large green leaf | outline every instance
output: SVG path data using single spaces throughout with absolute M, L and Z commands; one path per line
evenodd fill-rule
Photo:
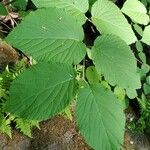
M 44 9 L 38 10 L 30 14 L 23 20 L 21 24 L 16 27 L 8 36 L 8 37 L 5 39 L 15 47 L 21 50 L 27 54 L 32 56 L 37 60 L 55 61 L 60 62 L 65 62 L 77 64 L 78 63 L 82 60 L 85 55 L 86 51 L 86 49 L 82 41 L 84 37 L 82 28 L 81 27 L 71 15 L 66 13 L 64 10 L 56 8 L 46 8 Z
M 98 84 L 97 85 L 95 84 L 80 90 L 79 95 L 77 106 L 76 117 L 77 115 L 77 123 L 82 135 L 84 136 L 87 142 L 90 146 L 96 150 L 120 150 L 120 147 L 123 142 L 124 131 L 125 123 L 125 118 L 122 105 L 113 94 L 110 90 L 107 90 L 102 86 Z
M 132 52 L 128 45 L 122 40 L 118 37 L 114 35 L 103 35 L 100 37 L 96 39 L 95 45 L 92 50 L 92 57 L 94 61 L 96 68 L 98 72 L 103 74 L 105 78 L 110 84 L 114 86 L 117 85 L 123 88 L 127 88 L 125 89 L 131 88 L 136 89 L 140 88 L 141 84 L 140 83 L 140 77 L 138 73 L 137 75 L 137 66 L 136 62 L 135 57 Z
M 85 22 L 86 18 L 84 14 L 88 11 L 89 5 L 88 0 L 32 0 L 34 3 L 38 8 L 47 7 L 52 7 L 63 8 L 81 22 L 82 25 Z
M 143 37 L 141 41 L 147 44 L 148 45 L 150 45 L 150 25 L 148 26 L 146 26 L 143 33 Z
M 34 120 L 43 120 L 48 118 L 54 115 L 64 109 L 69 103 L 73 98 L 75 94 L 77 89 L 74 70 L 73 71 L 72 67 L 64 64 L 50 63 L 40 63 L 38 64 L 33 66 L 29 69 L 24 72 L 15 80 L 14 80 L 10 89 L 10 99 L 6 102 L 5 111 L 6 111 L 19 116 L 23 118 Z
M 132 20 L 140 24 L 147 25 L 149 22 L 149 16 L 145 13 L 147 13 L 147 11 L 144 5 L 138 0 L 127 0 L 124 4 L 122 10 L 122 12 L 129 16 Z
M 137 40 L 131 27 L 128 23 L 126 19 L 123 14 L 122 14 L 120 9 L 112 2 L 107 0 L 99 0 L 95 2 L 92 8 L 92 18 L 93 22 L 96 26 L 99 31 L 103 33 L 112 34 L 114 34 L 118 36 L 122 39 L 128 44 L 134 43 Z

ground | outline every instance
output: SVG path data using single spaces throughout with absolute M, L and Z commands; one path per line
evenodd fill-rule
M 14 130 L 13 137 L 12 139 L 11 139 L 5 135 L 1 134 L 0 135 L 0 150 L 90 150 L 90 148 L 85 143 L 82 137 L 79 133 L 77 129 L 74 121 L 71 122 L 71 121 L 61 116 L 56 116 L 56 117 L 41 123 L 40 126 L 41 130 L 37 129 L 37 128 L 33 130 L 33 138 L 31 139 L 24 136 L 19 133 L 18 131 Z

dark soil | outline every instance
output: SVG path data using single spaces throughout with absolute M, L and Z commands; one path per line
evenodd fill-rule
M 78 130 L 74 121 L 71 121 L 61 116 L 57 116 L 51 119 L 40 123 L 40 130 L 36 128 L 36 129 L 33 130 L 33 138 L 29 138 L 25 136 L 24 136 L 16 130 L 13 131 L 13 136 L 11 140 L 8 136 L 7 136 L 3 134 L 0 134 L 0 150 L 92 150 L 85 142 L 83 138 L 80 134 Z M 146 135 L 142 134 L 132 134 L 131 132 L 127 131 L 125 131 L 124 145 L 121 150 L 150 150 L 150 144 Z
M 7 136 L 3 134 L 0 134 L 0 150 L 27 150 L 29 146 L 30 142 L 30 139 L 24 136 L 17 131 L 15 129 L 12 134 L 13 134 L 13 136 L 11 140 L 8 136 Z
M 71 121 L 61 116 L 57 116 L 52 119 L 41 123 L 41 130 L 36 129 L 33 133 L 33 138 L 31 141 L 31 143 L 29 149 L 32 150 L 89 150 L 88 146 L 85 143 L 83 139 L 76 129 L 76 126 L 74 121 L 71 122 Z
M 79 133 L 77 129 L 74 121 L 71 121 L 61 116 L 57 116 L 52 119 L 41 123 L 40 126 L 41 130 L 37 129 L 37 128 L 33 130 L 33 138 L 31 139 L 24 136 L 17 131 L 15 129 L 14 131 L 12 139 L 11 139 L 5 135 L 1 134 L 0 135 L 0 150 L 90 150 L 90 149 L 87 144 L 86 145 L 82 137 Z

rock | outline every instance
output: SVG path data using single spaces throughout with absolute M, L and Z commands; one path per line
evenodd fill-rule
M 18 56 L 19 57 L 17 52 L 9 45 L 5 42 L 3 42 L 0 38 L 0 66 L 2 66 L 6 65 L 10 63 L 14 63 L 18 60 Z
M 28 137 L 24 136 L 20 133 L 18 131 L 14 130 L 13 132 L 13 136 L 12 139 L 10 138 L 6 135 L 0 133 L 0 150 L 28 150 L 29 148 L 30 143 L 30 139 Z
M 7 143 L 7 139 L 5 135 L 4 134 L 0 134 L 0 150 L 2 150 L 6 147 Z
M 135 146 L 135 150 L 150 150 L 150 142 L 145 134 L 133 134 L 131 138 L 132 138 L 133 143 Z
M 124 145 L 122 150 L 150 150 L 150 142 L 146 135 L 141 133 L 133 133 L 130 131 L 126 131 L 125 136 L 125 140 Z
M 7 136 L 3 134 L 0 134 L 0 150 L 91 150 L 88 145 L 84 142 L 84 140 L 80 134 L 79 134 L 74 121 L 71 121 L 61 116 L 57 116 L 53 118 L 46 121 L 41 122 L 40 125 L 40 130 L 36 128 L 33 131 L 33 138 L 29 138 L 23 135 L 16 130 L 15 129 L 12 134 L 13 136 L 11 140 L 8 136 Z
M 33 138 L 31 141 L 30 147 L 29 150 L 90 150 L 90 148 L 85 144 L 84 140 L 81 135 L 80 135 L 76 129 L 76 126 L 74 121 L 71 121 L 61 116 L 55 116 L 55 117 L 46 121 L 40 123 L 40 126 L 41 130 L 35 129 L 33 132 Z

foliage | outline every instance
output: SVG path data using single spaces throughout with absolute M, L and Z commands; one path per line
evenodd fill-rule
M 3 3 L 1 1 L 0 4 L 0 14 L 3 15 L 7 15 L 7 11 Z
M 133 131 L 133 132 L 140 133 L 150 133 L 150 101 L 143 95 L 145 94 L 143 94 L 141 99 L 138 98 L 138 100 L 141 112 L 140 110 L 140 118 L 139 118 L 136 120 L 132 120 L 132 121 L 127 123 L 127 128 Z
M 12 3 L 12 8 L 16 10 L 21 10 L 19 11 L 23 10 L 22 11 L 25 10 L 26 10 L 27 2 L 27 0 L 17 0 Z
M 7 65 L 6 69 L 0 74 L 0 131 L 4 133 L 5 133 L 11 137 L 11 123 L 16 124 L 15 127 L 21 131 L 24 134 L 30 137 L 31 137 L 31 130 L 33 126 L 37 126 L 38 128 L 38 123 L 39 122 L 35 121 L 24 120 L 17 116 L 15 116 L 9 113 L 6 114 L 4 110 L 4 107 L 5 103 L 9 98 L 9 88 L 11 84 L 12 81 L 22 72 L 26 69 L 25 63 L 23 60 L 19 62 L 12 68 L 9 68 Z
M 61 112 L 66 108 L 73 99 L 77 99 L 76 117 L 78 126 L 87 143 L 95 149 L 119 150 L 123 142 L 125 126 L 125 118 L 124 111 L 128 98 L 133 99 L 137 98 L 141 109 L 141 116 L 137 124 L 142 124 L 142 131 L 148 128 L 149 108 L 149 100 L 142 97 L 139 91 L 143 90 L 146 98 L 150 93 L 149 87 L 150 83 L 148 77 L 150 69 L 144 50 L 146 46 L 150 44 L 150 31 L 149 26 L 144 27 L 149 23 L 149 18 L 146 7 L 138 0 L 127 0 L 121 9 L 113 1 L 105 0 L 94 0 L 90 1 L 86 0 L 45 0 L 31 0 L 38 9 L 28 14 L 17 27 L 13 29 L 11 33 L 6 37 L 6 41 L 29 56 L 32 56 L 37 63 L 33 65 L 22 73 L 18 75 L 16 79 L 12 82 L 9 93 L 10 97 L 6 102 L 4 106 L 4 111 L 15 115 L 22 118 L 16 120 L 24 133 L 29 134 L 26 130 L 30 128 L 28 124 L 24 119 L 37 120 L 45 120 Z M 82 43 L 85 38 L 82 25 L 90 22 L 95 27 L 93 32 L 100 36 L 94 41 L 94 45 L 90 45 L 87 51 L 86 44 Z M 10 125 L 10 121 L 5 121 L 5 126 Z M 9 128 L 3 127 L 6 132 L 9 132 Z M 5 93 L 3 88 L 1 91 L 2 95 Z M 88 11 L 90 15 L 84 14 Z M 125 13 L 128 17 L 128 20 L 124 15 Z M 90 65 L 85 64 L 89 61 Z M 134 3 L 134 9 L 131 7 Z M 24 126 L 21 125 L 23 122 Z M 67 112 L 69 116 L 71 115 Z
M 149 22 L 149 16 L 147 15 L 147 11 L 145 7 L 140 1 L 134 0 L 127 0 L 124 4 L 123 9 L 122 7 L 122 12 L 129 16 L 133 21 L 140 24 L 147 25 Z

